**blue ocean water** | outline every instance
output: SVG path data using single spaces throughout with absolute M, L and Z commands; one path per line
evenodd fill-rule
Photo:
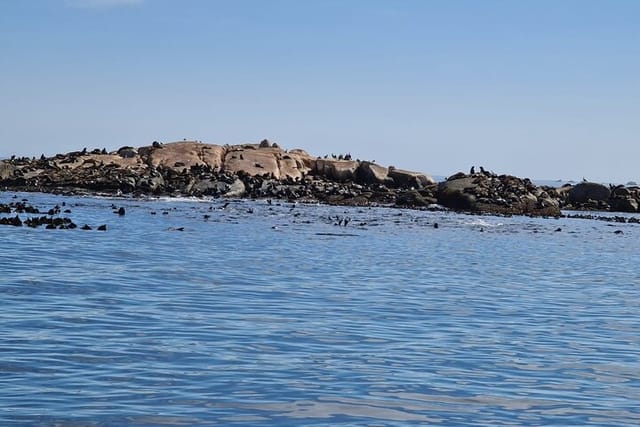
M 77 225 L 91 224 L 93 231 L 0 226 L 0 425 L 111 426 L 300 426 L 341 425 L 350 426 L 461 425 L 512 426 L 636 426 L 640 424 L 640 225 L 569 219 L 506 218 L 379 208 L 352 208 L 242 200 L 128 200 L 17 194 L 44 211 L 64 201 Z M 0 193 L 0 203 L 10 203 L 14 193 Z M 113 214 L 112 204 L 126 208 L 125 216 Z M 106 223 L 106 233 L 94 230 Z

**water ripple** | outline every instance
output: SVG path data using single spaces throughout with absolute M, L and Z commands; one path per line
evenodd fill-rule
M 640 317 L 640 276 L 633 267 L 639 244 L 637 224 L 624 224 L 624 235 L 615 234 L 608 224 L 588 220 L 476 217 L 445 213 L 373 208 L 353 208 L 233 201 L 226 208 L 221 200 L 135 200 L 72 198 L 31 194 L 22 196 L 43 209 L 65 200 L 78 223 L 108 224 L 107 233 L 0 227 L 0 295 L 4 304 L 0 316 L 0 422 L 4 425 L 58 425 L 62 426 L 163 425 L 581 425 L 634 426 L 640 424 Z M 334 225 L 336 215 L 351 217 L 349 228 Z M 125 218 L 112 214 L 111 203 L 127 207 Z M 0 202 L 7 203 L 11 195 L 0 192 Z

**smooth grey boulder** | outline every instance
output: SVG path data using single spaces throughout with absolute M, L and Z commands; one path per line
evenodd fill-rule
M 246 187 L 243 181 L 239 179 L 236 179 L 229 187 L 225 194 L 226 197 L 242 197 L 245 195 L 246 191 Z
M 473 177 L 469 176 L 469 177 L 460 178 L 448 180 L 440 183 L 438 187 L 438 203 L 446 207 L 454 209 L 473 210 L 476 208 L 476 197 L 471 193 L 474 193 L 477 186 Z

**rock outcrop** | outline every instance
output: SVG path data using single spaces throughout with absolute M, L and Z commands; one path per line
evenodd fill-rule
M 262 147 L 258 145 L 248 145 L 237 146 L 228 150 L 224 159 L 224 171 L 234 174 L 244 174 L 252 176 L 264 176 L 279 180 L 290 178 L 294 179 L 301 179 L 311 170 L 306 165 L 309 161 L 308 154 L 300 151 L 288 153 L 281 149 L 276 147 Z
M 221 169 L 224 163 L 224 159 L 226 152 L 225 148 L 221 146 L 207 144 L 203 144 L 191 141 L 163 144 L 154 144 L 151 146 L 141 147 L 138 152 L 142 159 L 144 159 L 147 165 L 152 168 L 169 168 L 175 171 L 181 171 L 185 168 L 189 169 L 193 166 L 204 166 L 213 169 Z
M 602 184 L 590 182 L 581 182 L 570 189 L 568 193 L 568 201 L 571 203 L 585 203 L 591 200 L 598 202 L 600 201 L 604 202 L 608 200 L 611 195 L 610 188 Z
M 566 185 L 556 190 L 558 198 L 563 209 L 570 210 L 586 210 L 620 212 L 638 212 L 640 208 L 640 189 L 637 185 L 625 186 L 621 185 L 615 186 L 607 186 L 599 183 L 587 182 L 582 182 L 575 185 Z
M 435 185 L 433 180 L 425 174 L 384 167 L 371 162 L 339 158 L 317 158 L 300 149 L 286 150 L 264 139 L 260 144 L 224 145 L 206 144 L 194 141 L 183 141 L 163 144 L 155 141 L 150 145 L 137 148 L 126 146 L 112 152 L 98 149 L 89 152 L 85 150 L 36 159 L 14 158 L 0 164 L 0 186 L 27 191 L 90 192 L 142 195 L 177 195 L 282 198 L 293 200 L 317 200 L 328 203 L 362 205 L 399 203 L 404 206 L 422 206 L 435 201 Z M 399 194 L 410 191 L 421 191 L 420 197 L 404 196 L 398 199 Z
M 6 159 L 0 162 L 0 188 L 27 191 L 74 193 L 94 193 L 144 195 L 175 195 L 265 198 L 322 202 L 331 204 L 360 206 L 387 205 L 417 208 L 437 208 L 436 204 L 456 211 L 510 215 L 515 214 L 558 216 L 561 209 L 637 212 L 640 208 L 640 187 L 610 187 L 588 182 L 556 188 L 535 186 L 530 180 L 485 171 L 455 174 L 439 184 L 426 174 L 380 165 L 370 161 L 353 160 L 350 156 L 315 157 L 301 149 L 285 150 L 263 139 L 259 144 L 225 145 L 207 144 L 195 141 L 183 141 L 163 144 L 155 141 L 151 145 L 139 147 L 124 147 L 112 152 L 101 149 L 76 151 L 51 157 Z
M 486 172 L 469 174 L 459 173 L 450 177 L 438 185 L 438 202 L 442 205 L 456 210 L 495 213 L 496 214 L 519 214 L 553 216 L 557 216 L 561 214 L 559 202 L 542 189 L 536 186 L 528 179 L 523 179 L 508 175 L 500 175 Z

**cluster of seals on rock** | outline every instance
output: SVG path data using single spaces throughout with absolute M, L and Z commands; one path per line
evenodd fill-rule
M 59 194 L 99 194 L 144 196 L 149 195 L 265 198 L 295 201 L 317 201 L 334 205 L 367 206 L 385 205 L 424 208 L 437 202 L 435 195 L 437 187 L 431 178 L 423 174 L 390 167 L 384 167 L 368 161 L 352 160 L 350 155 L 329 159 L 314 158 L 302 150 L 284 150 L 266 139 L 257 144 L 247 144 L 232 146 L 219 146 L 188 141 L 164 144 L 156 141 L 149 146 L 136 148 L 126 147 L 108 153 L 103 150 L 86 150 L 37 159 L 15 158 L 5 161 L 4 173 L 0 178 L 0 186 L 16 191 L 35 191 Z
M 242 197 L 256 199 L 276 199 L 350 206 L 390 206 L 419 209 L 448 209 L 466 213 L 504 215 L 560 216 L 562 210 L 593 210 L 623 212 L 640 212 L 640 186 L 609 186 L 588 182 L 560 187 L 536 186 L 529 179 L 497 174 L 483 167 L 472 167 L 467 175 L 460 171 L 439 184 L 426 174 L 378 165 L 375 161 L 355 160 L 349 155 L 314 157 L 299 149 L 285 150 L 265 139 L 257 144 L 226 145 L 222 146 L 194 141 L 167 143 L 156 141 L 149 145 L 136 148 L 127 146 L 108 153 L 105 149 L 84 150 L 38 158 L 13 157 L 0 162 L 0 187 L 17 191 L 35 191 L 62 194 L 95 194 L 148 196 Z

